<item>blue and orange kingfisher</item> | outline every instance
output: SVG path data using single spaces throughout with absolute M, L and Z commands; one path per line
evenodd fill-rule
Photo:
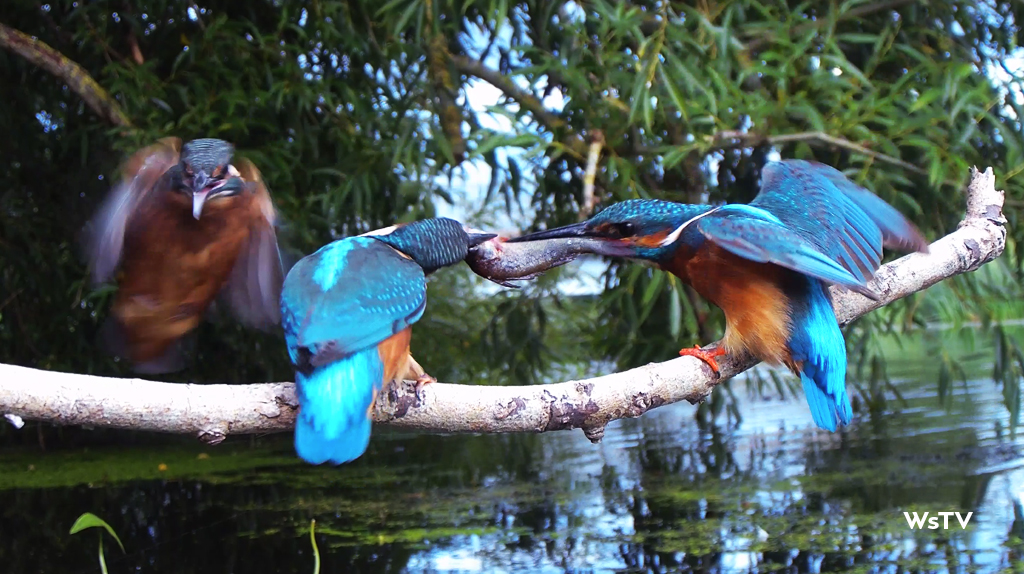
M 883 247 L 926 252 L 928 244 L 916 227 L 882 199 L 851 181 L 831 166 L 803 160 L 785 160 L 764 165 L 760 192 L 750 204 L 701 205 L 637 199 L 615 203 L 586 221 L 508 240 L 512 242 L 583 237 L 600 240 L 586 242 L 589 253 L 650 261 L 692 286 L 700 295 L 725 311 L 726 326 L 722 347 L 682 349 L 679 354 L 698 357 L 718 374 L 717 356 L 745 352 L 769 364 L 784 364 L 800 378 L 814 421 L 821 428 L 835 432 L 838 423 L 848 424 L 853 413 L 845 384 L 847 361 L 845 342 L 834 313 L 826 283 L 838 284 L 877 300 L 877 296 L 866 285 L 880 265 Z
M 399 225 L 332 242 L 299 261 L 286 276 L 280 301 L 282 322 L 288 351 L 294 367 L 300 408 L 297 418 L 294 444 L 299 457 L 312 464 L 341 464 L 354 460 L 366 452 L 371 432 L 371 414 L 374 402 L 383 385 L 398 378 L 415 378 L 419 386 L 433 381 L 410 355 L 411 325 L 420 319 L 426 307 L 426 275 L 464 260 L 469 249 L 496 236 L 469 229 L 453 219 L 435 218 Z

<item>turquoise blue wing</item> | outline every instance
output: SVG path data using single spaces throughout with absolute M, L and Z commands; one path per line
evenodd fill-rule
M 927 242 L 916 227 L 912 224 L 898 211 L 872 192 L 854 183 L 839 171 L 829 166 L 814 162 L 801 162 L 803 171 L 812 172 L 827 179 L 860 208 L 879 228 L 882 234 L 882 243 L 884 247 L 906 251 L 921 251 L 927 249 Z
M 762 188 L 750 205 L 768 212 L 826 256 L 840 264 L 862 283 L 872 278 L 881 261 L 883 245 L 909 250 L 927 250 L 927 243 L 916 228 L 897 210 L 869 191 L 855 184 L 834 168 L 820 163 L 801 160 L 786 160 L 767 164 L 762 171 Z
M 704 237 L 734 254 L 752 261 L 775 264 L 829 282 L 843 285 L 855 290 L 863 290 L 863 281 L 839 263 L 827 256 L 800 234 L 784 225 L 779 219 L 761 209 L 743 205 L 728 205 L 696 221 L 697 229 Z
M 316 367 L 328 364 L 381 342 L 419 320 L 425 310 L 426 300 L 426 278 L 421 267 L 389 246 L 371 237 L 351 237 L 329 244 L 296 264 L 286 277 L 281 297 L 282 321 L 287 345 L 293 361 L 299 367 Z

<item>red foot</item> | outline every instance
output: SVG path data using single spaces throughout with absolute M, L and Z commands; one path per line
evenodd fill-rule
M 416 380 L 416 391 L 419 392 L 422 388 L 424 386 L 431 383 L 437 382 L 437 379 L 427 374 L 424 374 L 419 376 Z
M 724 348 L 719 347 L 709 350 L 702 349 L 698 344 L 691 348 L 685 348 L 679 351 L 679 356 L 693 356 L 703 361 L 711 368 L 714 373 L 719 374 L 719 368 L 715 358 L 727 354 Z
M 422 393 L 422 388 L 428 384 L 437 382 L 437 379 L 427 374 L 423 374 L 416 379 L 415 390 L 415 394 L 419 403 L 421 403 L 424 401 Z

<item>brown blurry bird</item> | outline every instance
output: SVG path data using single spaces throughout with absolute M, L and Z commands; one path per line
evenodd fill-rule
M 270 196 L 257 168 L 247 160 L 235 158 L 233 145 L 218 139 L 195 139 L 182 145 L 179 138 L 166 138 L 133 154 L 121 168 L 121 177 L 92 222 L 88 251 L 93 280 L 98 284 L 116 278 L 119 289 L 112 307 L 113 322 L 108 321 L 101 335 L 111 352 L 131 360 L 137 372 L 155 374 L 184 369 L 183 338 L 195 329 L 215 298 L 220 298 L 242 323 L 265 330 L 280 322 L 279 298 L 284 275 L 274 226 L 276 215 Z

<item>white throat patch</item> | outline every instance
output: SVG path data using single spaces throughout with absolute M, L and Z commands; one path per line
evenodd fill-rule
M 393 225 L 388 227 L 376 230 L 370 231 L 360 235 L 361 236 L 381 236 L 390 234 L 398 228 L 398 225 Z
M 678 240 L 685 228 L 697 220 L 713 213 L 724 207 L 726 207 L 723 205 L 696 216 L 686 221 L 674 230 L 659 243 L 659 246 L 663 247 L 671 244 Z

